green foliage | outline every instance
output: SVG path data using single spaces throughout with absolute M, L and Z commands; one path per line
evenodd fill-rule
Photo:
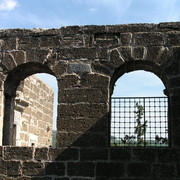
M 118 36 L 115 35 L 114 37 L 117 41 L 119 39 Z
M 147 121 L 145 121 L 145 119 L 143 124 L 141 121 L 143 118 L 144 113 L 144 109 L 142 105 L 139 105 L 137 102 L 136 105 L 137 111 L 135 111 L 135 113 L 137 117 L 136 121 L 137 125 L 135 128 L 135 132 L 133 133 L 137 134 L 137 146 L 140 146 L 144 144 L 145 143 L 146 143 L 144 139 L 144 136 L 146 132 L 147 126 Z
M 168 139 L 166 138 L 160 137 L 157 135 L 156 134 L 155 141 L 157 144 L 168 144 Z

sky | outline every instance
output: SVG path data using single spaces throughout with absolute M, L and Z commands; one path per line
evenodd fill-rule
M 110 25 L 121 24 L 144 23 L 150 23 L 171 22 L 180 21 L 180 0 L 0 0 L 0 29 L 19 28 L 33 29 L 34 28 L 61 28 L 62 26 L 83 25 Z M 124 74 L 116 83 L 116 85 L 113 96 L 162 96 L 164 87 L 161 81 L 153 73 L 145 73 L 142 71 Z M 56 79 L 50 78 L 42 74 L 40 77 L 42 79 L 54 89 L 55 93 L 55 97 L 57 97 L 57 84 Z

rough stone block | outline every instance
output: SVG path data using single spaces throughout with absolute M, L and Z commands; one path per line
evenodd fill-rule
M 108 117 L 104 117 L 100 119 L 96 118 L 75 118 L 71 117 L 65 118 L 58 117 L 57 120 L 57 129 L 60 131 L 64 131 L 69 132 L 67 131 L 74 132 L 84 132 L 88 131 L 95 132 L 102 132 L 107 131 L 108 127 Z
M 26 62 L 26 55 L 25 51 L 13 51 L 12 54 L 17 65 L 18 65 L 22 64 Z
M 58 98 L 59 99 L 58 102 L 65 103 L 74 103 L 78 102 L 78 103 L 82 102 L 95 103 L 106 103 L 108 100 L 108 89 L 98 88 L 73 88 L 75 89 L 70 89 L 60 90 L 60 92 Z
M 167 45 L 174 46 L 175 46 L 180 44 L 180 32 L 178 31 L 169 31 L 171 32 L 167 32 L 166 36 L 167 34 Z
M 56 62 L 54 66 L 53 64 L 52 70 L 57 78 L 61 77 L 62 74 L 66 73 L 67 69 L 67 64 L 63 61 L 59 61 L 57 64 Z
M 69 88 L 71 88 L 78 87 L 80 83 L 80 78 L 76 75 L 64 75 L 66 76 L 61 76 L 58 80 L 58 84 L 60 89 Z M 60 94 L 60 91 L 59 92 Z
M 75 161 L 78 160 L 79 156 L 78 158 L 79 150 L 75 148 L 50 148 L 49 151 L 49 159 L 53 161 L 73 161 L 71 160 Z
M 36 148 L 35 151 L 35 160 L 41 161 L 44 160 L 48 160 L 48 148 Z
M 71 74 L 76 73 L 77 75 L 82 76 L 84 74 L 90 73 L 91 72 L 91 68 L 89 64 L 81 63 L 70 63 L 68 64 L 67 73 Z
M 151 166 L 149 164 L 143 163 L 131 163 L 127 164 L 127 173 L 128 177 L 137 177 L 135 178 L 140 177 L 146 177 L 146 178 L 150 177 L 151 173 Z
M 4 152 L 4 156 L 6 160 L 29 160 L 33 159 L 33 148 L 31 147 L 5 147 Z
M 63 36 L 70 35 L 74 35 L 82 32 L 82 30 L 80 26 L 68 26 L 66 27 L 62 26 L 60 30 L 60 31 Z
M 0 157 L 2 157 L 3 153 L 3 148 L 4 147 L 0 146 Z
M 153 164 L 152 169 L 152 174 L 153 176 L 151 177 L 158 178 L 173 178 L 177 177 L 176 172 L 176 170 L 174 164 Z
M 66 36 L 64 36 L 61 42 L 61 46 L 64 47 L 83 47 L 84 46 L 84 42 L 83 41 L 84 37 L 80 34 L 77 34 L 73 36 L 72 35 Z M 88 47 L 90 46 L 85 46 Z M 86 39 L 87 41 L 87 38 Z
M 180 46 L 173 46 L 172 48 L 173 56 L 174 60 L 180 61 Z
M 94 177 L 95 164 L 92 162 L 69 162 L 67 165 L 67 174 L 70 176 L 77 176 L 90 177 Z
M 103 87 L 107 88 L 109 84 L 110 78 L 107 76 L 103 76 L 105 75 L 94 73 L 96 74 L 88 74 L 84 75 L 84 76 L 81 82 L 81 85 L 86 87 L 93 88 L 98 88 Z
M 11 70 L 16 67 L 16 63 L 15 63 L 13 55 L 10 53 L 4 53 L 3 55 L 2 64 L 9 70 Z
M 19 161 L 8 161 L 6 162 L 7 170 L 7 175 L 10 176 L 20 176 L 21 174 L 21 167 L 22 169 L 21 164 Z
M 132 158 L 133 156 L 133 161 L 138 162 L 151 163 L 156 161 L 157 153 L 157 149 L 151 149 L 145 148 L 141 149 L 137 148 L 138 149 L 133 149 L 133 153 Z
M 115 177 L 124 177 L 125 173 L 124 165 L 121 163 L 109 162 L 111 163 L 107 162 L 99 162 L 97 163 L 96 172 L 96 176 L 99 177 L 105 177 L 103 178 L 112 177 L 110 178 Z
M 40 45 L 41 49 L 42 47 L 49 48 L 55 48 L 60 46 L 61 38 L 60 36 L 44 36 L 40 37 Z
M 113 67 L 117 68 L 118 67 L 124 63 L 124 60 L 120 54 L 121 53 L 117 50 L 119 49 L 112 49 L 114 50 L 110 51 L 110 63 Z
M 155 33 L 153 32 L 149 33 L 151 32 L 145 33 L 147 32 L 138 32 L 140 33 L 135 33 L 134 36 L 134 42 L 135 46 L 159 46 L 164 45 L 165 41 L 164 43 L 164 37 L 163 33 L 159 32 L 155 32 Z
M 158 162 L 161 163 L 176 163 L 180 162 L 180 152 L 178 150 L 174 149 L 167 148 L 165 149 L 159 149 L 157 150 L 158 154 Z
M 89 59 L 92 60 L 96 58 L 96 49 L 94 48 L 62 48 L 64 49 L 60 49 L 60 57 L 58 58 L 66 60 L 83 59 L 81 58 L 85 59 Z
M 65 164 L 61 162 L 53 162 L 49 163 L 46 163 L 45 168 L 45 174 L 47 175 L 51 175 L 64 176 L 65 174 Z
M 23 175 L 32 176 L 37 176 L 44 175 L 44 164 L 40 162 L 36 162 L 31 161 L 27 162 L 23 162 L 23 168 L 22 166 L 23 174 Z
M 103 103 L 96 103 L 92 104 L 86 103 L 77 103 L 75 104 L 59 104 L 58 107 L 58 115 L 61 117 L 76 117 L 76 118 L 80 117 L 84 117 L 95 118 L 95 117 L 100 118 L 104 116 L 108 111 L 108 105 Z
M 39 48 L 39 44 L 40 44 L 39 38 L 35 37 L 21 37 L 19 40 L 19 49 L 24 50 L 31 49 L 35 49 Z
M 58 134 L 57 132 L 57 147 L 70 147 L 68 146 L 77 147 L 107 147 L 108 143 L 108 139 L 107 134 L 99 133 L 87 133 L 89 132 L 82 134 L 84 133 L 64 133 L 59 132 Z
M 124 61 L 128 61 L 132 60 L 132 48 L 129 46 L 123 46 L 119 48 L 119 50 L 120 54 Z
M 110 160 L 112 161 L 125 162 L 129 162 L 131 159 L 132 154 L 131 149 L 127 148 L 122 148 L 124 149 L 120 148 L 112 147 L 110 149 Z
M 137 47 L 133 48 L 133 58 L 136 60 L 143 60 L 144 58 L 145 51 L 145 47 Z
M 81 148 L 80 151 L 80 160 L 83 161 L 93 161 L 104 160 L 104 161 L 108 160 L 108 149 L 102 148 Z
M 123 46 L 130 46 L 131 44 L 132 37 L 132 33 L 121 33 L 120 35 L 120 39 L 121 43 L 119 43 Z
M 18 46 L 18 39 L 14 37 L 12 38 L 4 38 L 1 42 L 0 49 L 8 51 L 6 50 L 16 50 Z

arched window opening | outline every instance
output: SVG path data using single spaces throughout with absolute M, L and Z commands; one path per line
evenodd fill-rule
M 57 81 L 55 77 L 48 74 L 42 73 L 40 74 L 36 74 L 29 76 L 22 81 L 21 82 L 16 91 L 15 104 L 14 111 L 13 134 L 13 146 L 33 146 L 40 147 L 55 146 L 55 138 L 57 137 L 52 135 L 56 129 L 57 109 Z
M 152 73 L 144 71 L 136 71 L 125 74 L 117 80 L 114 86 L 114 90 L 111 99 L 111 117 L 110 140 L 111 146 L 153 146 L 168 147 L 168 102 L 167 97 L 165 94 L 165 88 L 161 80 L 156 76 Z

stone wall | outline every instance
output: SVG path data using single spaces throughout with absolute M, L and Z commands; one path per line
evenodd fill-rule
M 4 93 L 4 114 L 3 145 L 12 145 L 12 129 L 13 117 L 11 113 L 14 109 L 13 103 L 17 86 L 21 80 L 30 75 L 40 72 L 48 73 L 53 75 L 57 78 L 59 91 L 58 92 L 57 144 L 57 148 L 42 148 L 38 149 L 28 148 L 22 148 L 7 146 L 2 146 L 1 165 L 0 174 L 6 178 L 11 177 L 22 179 L 43 179 L 65 179 L 69 180 L 100 179 L 126 179 L 130 180 L 145 179 L 171 180 L 180 179 L 179 169 L 180 127 L 180 80 L 180 23 L 143 24 L 118 25 L 110 26 L 81 26 L 63 27 L 60 29 L 36 29 L 30 30 L 24 29 L 0 30 L 0 55 L 2 72 L 1 73 L 1 87 Z M 145 149 L 140 147 L 136 148 L 109 147 L 110 143 L 110 100 L 116 80 L 124 74 L 136 70 L 143 70 L 152 72 L 160 78 L 164 84 L 168 98 L 168 132 L 169 148 L 160 148 L 154 147 Z

